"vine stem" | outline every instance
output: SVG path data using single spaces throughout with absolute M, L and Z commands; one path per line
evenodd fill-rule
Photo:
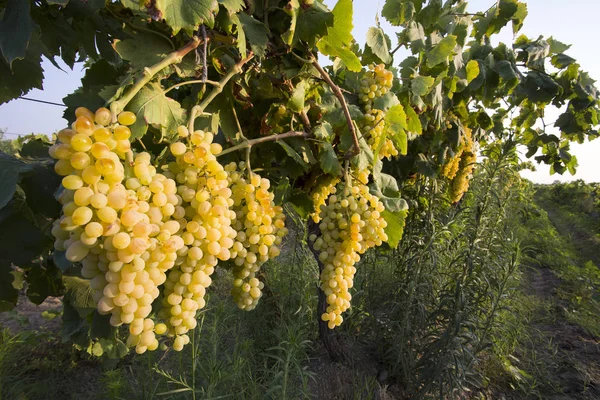
M 346 153 L 345 159 L 350 159 L 357 155 L 360 151 L 360 147 L 355 127 L 349 111 L 348 106 L 343 94 L 338 86 L 334 83 L 329 75 L 320 65 L 314 56 L 311 60 L 313 65 L 317 70 L 326 82 L 331 88 L 334 94 L 337 98 L 341 105 L 353 140 L 353 146 L 347 154 Z
M 217 155 L 217 157 L 236 151 L 244 149 L 249 149 L 253 146 L 262 143 L 272 141 L 276 141 L 287 138 L 296 137 L 308 137 L 311 135 L 307 132 L 301 131 L 290 131 L 285 133 L 276 135 L 263 137 L 255 139 L 247 140 L 235 146 L 226 149 Z
M 113 102 L 110 107 L 113 119 L 113 122 L 116 122 L 117 115 L 122 111 L 136 94 L 159 72 L 170 65 L 180 63 L 185 55 L 199 46 L 202 41 L 197 37 L 194 36 L 184 47 L 171 53 L 162 60 L 153 66 L 144 68 L 142 75 L 130 89 L 118 100 Z
M 254 55 L 250 52 L 247 57 L 243 59 L 233 66 L 229 72 L 222 78 L 209 94 L 201 103 L 193 107 L 190 113 L 190 117 L 188 127 L 189 131 L 192 132 L 194 131 L 194 123 L 197 116 L 203 114 L 205 109 L 214 99 L 217 95 L 221 93 L 226 85 L 233 77 L 241 72 L 244 65 L 252 59 Z

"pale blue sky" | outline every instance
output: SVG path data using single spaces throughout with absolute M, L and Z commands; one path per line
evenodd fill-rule
M 597 19 L 600 14 L 600 0 L 528 0 L 529 15 L 526 19 L 522 33 L 534 38 L 539 35 L 552 36 L 565 43 L 573 45 L 567 53 L 573 57 L 589 72 L 591 77 L 600 82 L 600 54 L 597 50 L 597 38 L 600 31 Z M 64 127 L 66 123 L 62 118 L 62 107 L 35 103 L 23 100 L 15 100 L 0 106 L 0 127 L 6 128 L 9 133 L 8 138 L 15 138 L 14 134 L 41 133 L 49 134 Z M 536 182 L 551 182 L 556 179 L 563 180 L 583 179 L 587 181 L 600 181 L 600 139 L 581 145 L 573 144 L 572 149 L 579 162 L 578 172 L 575 177 L 568 175 L 561 176 L 557 175 L 550 176 L 548 167 L 539 166 L 537 172 L 523 175 Z M 44 90 L 32 90 L 27 97 L 61 103 L 63 97 L 75 90 L 79 85 L 83 73 L 81 63 L 72 70 L 63 65 L 64 73 L 45 60 L 43 67 L 45 71 Z M 361 0 L 354 0 L 354 36 L 360 43 L 364 43 L 367 29 L 374 24 L 375 16 L 383 5 L 385 1 Z M 468 11 L 473 12 L 485 10 L 496 1 L 493 0 L 471 0 Z M 506 28 L 499 36 L 499 40 L 509 44 L 512 38 L 512 31 Z M 551 121 L 556 119 L 558 112 L 549 112 L 546 120 Z M 395 31 L 382 19 L 382 26 L 390 33 Z M 325 0 L 326 4 L 332 8 L 336 0 Z M 401 61 L 402 54 L 397 54 L 395 65 Z M 394 35 L 390 35 L 394 41 Z

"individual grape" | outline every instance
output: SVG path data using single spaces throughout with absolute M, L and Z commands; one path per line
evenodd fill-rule
M 74 124 L 75 129 L 78 134 L 83 134 L 89 136 L 93 133 L 94 127 L 93 119 L 93 115 L 89 116 L 83 115 L 77 118 Z
M 112 115 L 109 109 L 104 107 L 100 107 L 102 108 L 97 109 L 94 115 L 94 119 L 95 123 L 102 126 L 105 126 L 109 125 L 112 119 Z
M 136 117 L 134 113 L 129 111 L 123 111 L 125 112 L 121 112 L 118 116 L 118 122 L 123 125 L 131 125 L 136 122 Z
M 74 150 L 78 152 L 86 152 L 90 150 L 93 144 L 92 139 L 88 136 L 82 133 L 78 133 L 72 137 L 71 140 L 71 145 Z

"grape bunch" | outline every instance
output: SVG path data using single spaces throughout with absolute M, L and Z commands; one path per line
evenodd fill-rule
M 250 311 L 255 308 L 262 294 L 264 283 L 259 281 L 258 274 L 262 265 L 271 258 L 277 257 L 280 253 L 279 245 L 288 231 L 285 227 L 285 218 L 282 207 L 274 205 L 274 193 L 269 192 L 270 181 L 255 173 L 249 172 L 248 180 L 244 177 L 245 163 L 241 162 L 239 166 L 235 163 L 228 164 L 225 169 L 229 172 L 235 215 L 233 225 L 237 233 L 233 247 L 232 256 L 235 266 L 233 270 L 234 280 L 232 295 L 239 308 Z
M 363 123 L 361 126 L 361 130 L 366 136 L 369 147 L 374 150 L 379 150 L 378 154 L 380 159 L 386 158 L 389 159 L 398 155 L 399 153 L 391 139 L 383 136 L 385 126 L 384 125 L 385 111 L 377 109 L 371 109 L 364 117 Z
M 393 73 L 390 71 L 385 69 L 385 65 L 383 64 L 376 65 L 370 64 L 367 71 L 363 74 L 360 84 L 360 94 L 359 99 L 364 105 L 365 111 L 369 112 L 372 108 L 373 100 L 386 94 L 391 88 L 393 84 Z
M 365 116 L 360 123 L 360 130 L 364 134 L 368 145 L 374 152 L 378 152 L 379 160 L 384 158 L 391 159 L 399 154 L 392 140 L 384 136 L 386 112 L 382 110 L 373 108 L 373 101 L 383 96 L 390 90 L 393 84 L 393 73 L 385 68 L 383 64 L 376 65 L 370 64 L 368 71 L 364 72 L 361 80 L 361 84 L 359 100 L 362 105 Z M 365 183 L 367 181 L 360 179 Z
M 159 295 L 159 287 L 166 279 L 166 271 L 172 267 L 177 257 L 176 252 L 183 247 L 183 239 L 174 235 L 179 229 L 179 223 L 171 218 L 180 199 L 175 196 L 176 182 L 158 173 L 150 163 L 150 154 L 140 152 L 133 161 L 129 139 L 131 132 L 128 126 L 135 122 L 135 115 L 129 111 L 119 114 L 116 125 L 111 123 L 112 117 L 109 109 L 101 108 L 94 113 L 84 108 L 78 108 L 73 126 L 58 133 L 59 142 L 50 148 L 50 155 L 58 159 L 54 170 L 64 177 L 61 185 L 65 188 L 58 199 L 62 204 L 62 215 L 53 228 L 56 250 L 66 250 L 66 258 L 72 262 L 82 262 L 81 275 L 89 280 L 100 314 L 111 314 L 110 322 L 113 327 L 128 323 L 131 336 L 139 339 L 135 345 L 139 353 L 158 348 L 158 342 L 147 318 L 152 310 L 152 303 Z M 130 176 L 126 180 L 126 169 Z
M 319 226 L 321 236 L 313 235 L 309 238 L 313 243 L 313 249 L 319 253 L 319 260 L 325 265 L 320 276 L 321 288 L 327 297 L 328 306 L 326 311 L 321 317 L 323 321 L 327 321 L 330 329 L 340 325 L 343 321 L 342 313 L 346 311 L 350 306 L 351 295 L 349 291 L 353 286 L 353 281 L 356 270 L 355 265 L 360 259 L 360 255 L 370 248 L 381 245 L 387 238 L 385 231 L 387 224 L 381 215 L 385 208 L 378 198 L 370 194 L 367 186 L 363 184 L 347 185 L 341 189 L 339 196 L 333 190 L 325 205 L 320 208 L 320 216 L 321 220 Z
M 180 199 L 178 213 L 180 231 L 176 232 L 181 238 L 184 246 L 178 253 L 178 257 L 164 284 L 162 308 L 158 315 L 165 323 L 167 335 L 175 337 L 173 348 L 179 350 L 189 342 L 188 331 L 196 327 L 196 313 L 205 306 L 204 296 L 212 281 L 211 277 L 219 260 L 226 261 L 232 256 L 230 252 L 236 233 L 231 225 L 234 214 L 230 207 L 233 203 L 228 181 L 228 174 L 215 157 L 223 150 L 220 145 L 213 142 L 214 135 L 210 132 L 196 131 L 190 134 L 184 126 L 178 128 L 181 140 L 171 144 L 169 149 L 176 160 L 165 167 L 165 175 L 171 176 L 177 184 L 176 192 Z
M 81 275 L 89 280 L 99 314 L 111 314 L 110 323 L 115 327 L 128 324 L 129 336 L 126 343 L 140 353 L 159 348 L 158 334 L 173 338 L 173 350 L 181 350 L 190 340 L 186 333 L 197 325 L 196 313 L 205 306 L 206 289 L 212 282 L 211 277 L 219 261 L 239 260 L 243 253 L 246 260 L 239 272 L 244 284 L 250 285 L 251 302 L 243 296 L 236 300 L 248 309 L 254 306 L 262 288 L 253 275 L 266 260 L 279 254 L 278 246 L 286 232 L 282 208 L 274 205 L 269 181 L 254 175 L 244 187 L 246 196 L 240 196 L 237 185 L 235 200 L 230 186 L 239 180 L 239 173 L 233 181 L 226 170 L 215 158 L 222 150 L 221 146 L 213 142 L 214 134 L 202 131 L 189 132 L 184 126 L 178 128 L 180 140 L 169 145 L 173 161 L 157 168 L 152 163 L 151 155 L 145 152 L 134 155 L 131 149 L 129 126 L 135 122 L 136 116 L 130 112 L 121 112 L 114 123 L 110 110 L 102 108 L 93 113 L 85 108 L 78 108 L 73 126 L 58 133 L 58 142 L 49 149 L 50 155 L 56 159 L 55 171 L 63 177 L 59 200 L 62 205 L 62 214 L 52 227 L 55 250 L 64 251 L 68 260 L 81 265 Z M 161 308 L 157 315 L 152 313 L 155 301 L 160 297 Z
M 336 193 L 336 186 L 340 181 L 340 177 L 333 177 L 327 174 L 327 177 L 319 181 L 317 185 L 310 195 L 314 206 L 315 211 L 311 213 L 311 217 L 315 223 L 319 223 L 321 219 L 320 212 L 321 206 L 325 205 L 326 202 L 329 196 Z
M 464 141 L 457 164 L 455 175 L 450 184 L 449 196 L 452 203 L 458 202 L 468 190 L 470 181 L 477 159 L 475 146 L 470 129 L 465 127 L 465 134 Z

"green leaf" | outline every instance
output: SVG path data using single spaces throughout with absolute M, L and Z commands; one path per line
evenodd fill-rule
M 387 244 L 392 248 L 397 248 L 398 245 L 403 236 L 404 229 L 405 225 L 405 221 L 408 211 L 409 210 L 403 210 L 395 212 L 391 212 L 388 210 L 384 210 L 381 215 L 387 224 L 385 231 L 388 237 Z
M 127 106 L 127 110 L 134 112 L 138 119 L 142 119 L 147 124 L 154 125 L 162 131 L 172 133 L 176 132 L 177 127 L 185 122 L 186 111 L 181 106 L 178 102 L 166 96 L 160 84 L 155 82 L 144 87 L 131 101 Z
M 282 39 L 287 45 L 291 46 L 295 41 L 294 41 L 297 24 L 297 21 L 300 8 L 300 4 L 298 0 L 289 0 L 288 4 L 284 7 L 284 11 L 291 17 L 289 30 L 280 35 Z
M 26 293 L 28 298 L 35 304 L 39 305 L 49 296 L 57 297 L 63 295 L 64 287 L 61 279 L 62 275 L 59 269 L 54 264 L 51 258 L 47 258 L 42 265 L 35 265 L 26 272 L 27 289 Z
M 413 18 L 415 11 L 415 7 L 413 2 L 404 0 L 387 0 L 382 10 L 382 16 L 388 20 L 393 26 L 399 26 L 403 24 L 407 21 Z
M 525 3 L 521 3 L 519 2 L 517 6 L 517 11 L 513 14 L 512 18 L 513 30 L 513 34 L 515 34 L 519 32 L 523 25 L 523 20 L 527 17 L 528 13 L 527 8 L 527 4 Z
M 238 16 L 244 33 L 244 37 L 249 41 L 252 51 L 260 58 L 264 57 L 268 42 L 268 35 L 269 31 L 265 25 L 251 16 L 245 13 L 240 13 Z
M 308 162 L 305 161 L 298 153 L 298 152 L 287 143 L 283 140 L 278 140 L 277 142 L 284 150 L 288 156 L 289 156 L 306 171 L 308 170 L 309 166 Z
M 550 46 L 549 51 L 550 54 L 561 54 L 571 48 L 571 45 L 568 45 L 561 42 L 557 40 L 552 37 L 551 37 L 546 40 L 546 41 L 549 45 Z
M 218 12 L 218 4 L 217 0 L 156 0 L 154 4 L 156 8 L 161 14 L 166 23 L 171 27 L 175 36 L 180 30 L 184 30 L 188 35 L 192 35 L 194 31 L 198 29 L 200 25 L 204 24 L 211 29 L 214 24 L 215 13 Z
M 219 4 L 223 5 L 228 11 L 231 14 L 235 14 L 242 10 L 244 8 L 245 4 L 244 5 L 244 0 L 218 0 Z
M 0 210 L 0 258 L 7 260 L 18 266 L 23 266 L 29 263 L 45 251 L 50 243 L 50 238 L 43 233 L 40 229 L 22 215 L 15 207 L 9 205 Z
M 375 170 L 373 176 L 375 182 L 371 185 L 370 192 L 379 198 L 382 202 L 387 210 L 391 212 L 397 212 L 408 209 L 408 205 L 405 200 L 401 198 L 401 196 L 396 179 L 392 176 Z
M 406 130 L 412 135 L 417 136 L 422 134 L 422 125 L 419 117 L 411 106 L 407 105 L 404 107 L 405 113 L 406 111 L 407 126 Z
M 17 187 L 20 177 L 21 170 L 26 164 L 19 160 L 0 151 L 0 209 L 2 209 L 11 199 Z
M 128 61 L 135 70 L 142 70 L 146 67 L 153 65 L 163 60 L 172 49 L 168 42 L 164 39 L 157 35 L 144 32 L 135 31 L 137 32 L 126 32 L 132 37 L 124 40 L 115 41 L 115 49 L 122 59 Z
M 328 27 L 333 26 L 334 17 L 332 13 L 325 7 L 322 5 L 318 6 L 316 5 L 321 3 L 316 3 L 309 9 L 301 12 L 298 18 L 296 29 L 296 33 L 298 38 L 308 43 L 312 46 L 315 42 L 315 40 L 326 35 Z
M 466 77 L 468 84 L 472 81 L 478 76 L 480 72 L 479 65 L 478 61 L 474 60 L 471 60 L 467 63 L 466 68 Z
M 27 204 L 32 211 L 49 218 L 57 218 L 60 212 L 61 206 L 54 198 L 54 194 L 61 184 L 61 177 L 56 174 L 53 167 L 53 163 L 35 163 L 29 165 L 31 171 L 22 175 L 20 186 L 25 193 Z
M 353 41 L 352 33 L 351 33 L 353 26 L 352 22 L 353 14 L 353 7 L 352 0 L 339 0 L 333 10 L 334 21 L 332 26 L 327 29 L 327 35 L 318 41 L 317 44 L 319 51 L 325 55 L 339 57 L 349 70 L 356 72 L 360 71 L 362 68 L 360 61 L 356 55 L 352 50 L 350 46 Z
M 431 68 L 439 64 L 447 61 L 448 57 L 454 53 L 454 49 L 456 45 L 456 36 L 452 35 L 449 35 L 445 37 L 437 44 L 431 49 L 427 53 L 427 66 Z
M 395 146 L 402 155 L 406 155 L 407 153 L 408 141 L 406 133 L 407 125 L 407 117 L 403 107 L 399 103 L 389 109 L 385 116 L 384 123 L 384 127 L 387 137 L 391 138 Z
M 304 108 L 306 85 L 307 85 L 306 81 L 302 80 L 296 86 L 286 106 L 291 110 L 295 112 L 301 112 Z
M 387 38 L 383 30 L 379 27 L 372 27 L 368 29 L 367 35 L 366 44 L 370 47 L 373 53 L 385 64 L 389 64 L 392 60 L 392 56 L 391 56 Z
M 330 123 L 326 122 L 322 122 L 322 123 L 318 125 L 313 128 L 313 133 L 315 137 L 317 139 L 326 141 L 331 142 L 334 137 L 334 135 L 332 127 Z
M 0 26 L 0 51 L 11 68 L 14 60 L 25 58 L 33 30 L 33 22 L 30 16 L 30 1 L 18 0 L 8 0 Z
M 428 76 L 416 76 L 410 81 L 410 85 L 412 93 L 417 96 L 423 96 L 430 92 L 431 88 L 436 80 L 432 77 Z
M 41 66 L 41 52 L 32 48 L 31 44 L 27 51 L 27 56 L 23 59 L 14 59 L 11 66 L 0 57 L 0 104 L 4 103 L 27 93 L 33 88 L 42 89 L 43 77 L 43 70 Z
M 322 170 L 326 173 L 330 174 L 334 176 L 338 176 L 341 174 L 342 168 L 341 164 L 331 144 L 327 142 L 321 145 L 319 159 Z

